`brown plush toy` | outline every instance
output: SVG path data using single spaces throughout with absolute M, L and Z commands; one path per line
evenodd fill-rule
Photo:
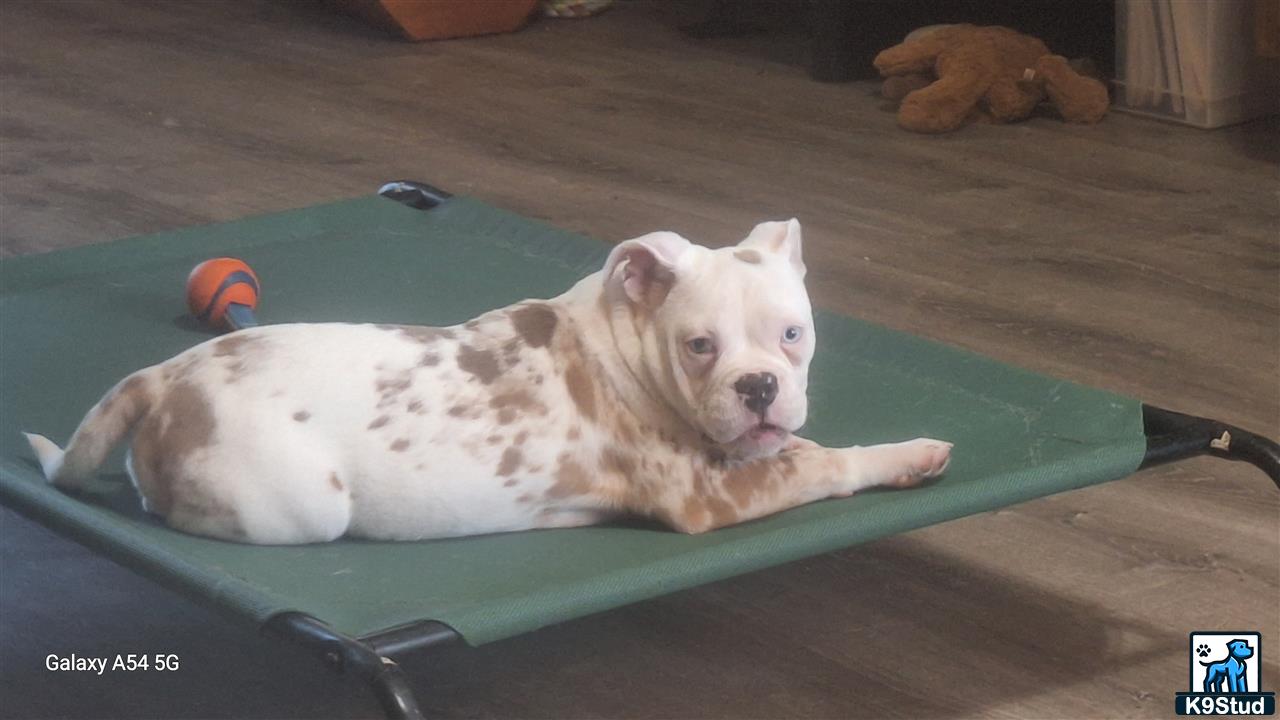
M 897 121 L 902 128 L 923 133 L 941 133 L 953 130 L 974 119 L 985 119 L 998 124 L 1027 118 L 1047 96 L 1064 120 L 1091 124 L 1101 119 L 1110 104 L 1106 88 L 1100 81 L 1078 74 L 1063 57 L 1052 55 L 1043 41 L 1001 26 L 950 25 L 911 34 L 905 42 L 885 50 L 875 58 L 874 65 L 886 79 L 882 92 L 888 98 L 901 101 Z

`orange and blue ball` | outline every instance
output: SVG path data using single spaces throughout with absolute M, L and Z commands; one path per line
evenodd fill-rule
M 187 300 L 190 311 L 200 322 L 215 328 L 233 330 L 257 325 L 252 311 L 257 307 L 260 285 L 256 274 L 245 262 L 236 258 L 224 257 L 207 260 L 201 263 L 192 270 L 187 281 Z

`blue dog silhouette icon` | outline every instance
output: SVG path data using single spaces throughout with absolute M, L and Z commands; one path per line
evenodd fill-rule
M 1248 693 L 1247 665 L 1246 661 L 1254 655 L 1254 651 L 1245 639 L 1234 639 L 1227 643 L 1228 656 L 1222 660 L 1214 662 L 1199 661 L 1207 670 L 1203 684 L 1203 692 L 1208 693 Z

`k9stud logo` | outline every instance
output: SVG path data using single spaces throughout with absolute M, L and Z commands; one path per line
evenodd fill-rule
M 1177 693 L 1176 712 L 1180 715 L 1270 715 L 1275 714 L 1275 697 L 1273 692 L 1262 692 L 1260 687 L 1262 639 L 1258 632 L 1204 631 L 1190 633 L 1189 650 L 1190 691 Z

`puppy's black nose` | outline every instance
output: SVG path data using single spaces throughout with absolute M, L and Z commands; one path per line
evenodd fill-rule
M 776 398 L 778 393 L 778 385 L 776 376 L 768 372 L 761 373 L 750 373 L 742 376 L 734 383 L 734 389 L 743 399 L 745 406 L 754 413 L 763 414 Z

